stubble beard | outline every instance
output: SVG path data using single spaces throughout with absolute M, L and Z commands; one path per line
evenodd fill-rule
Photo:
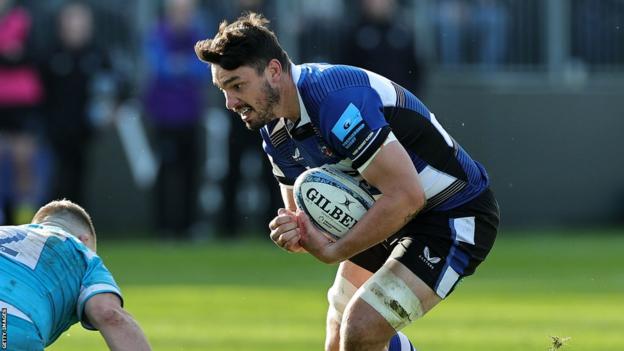
M 264 97 L 264 103 L 259 101 L 258 105 L 262 107 L 257 110 L 257 119 L 249 122 L 251 123 L 246 123 L 246 127 L 250 130 L 257 131 L 266 125 L 276 117 L 273 111 L 275 106 L 280 102 L 280 95 L 278 90 L 270 86 L 268 82 L 264 81 L 263 85 L 262 90 Z

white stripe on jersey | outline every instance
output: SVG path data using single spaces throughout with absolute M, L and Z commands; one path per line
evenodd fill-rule
M 448 188 L 451 184 L 457 180 L 457 178 L 453 177 L 430 166 L 426 166 L 419 174 L 420 179 L 427 199 L 429 199 Z
M 301 72 L 301 68 L 293 63 L 291 63 L 291 75 L 294 83 L 295 83 L 296 86 L 300 78 Z
M 411 344 L 407 336 L 404 334 L 400 332 L 397 332 L 397 334 L 399 338 L 401 346 L 401 351 L 411 351 L 412 349 Z
M 301 68 L 298 66 L 291 63 L 291 74 L 293 82 L 297 88 L 296 90 L 300 109 L 300 120 L 298 126 L 301 126 L 310 123 L 310 118 L 308 114 L 300 94 L 298 86 L 298 82 L 300 78 L 301 72 Z
M 448 146 L 453 147 L 453 141 L 449 134 L 448 134 L 437 120 L 434 114 L 430 112 L 430 119 L 432 123 L 441 135 L 442 135 Z
M 106 292 L 114 293 L 121 296 L 120 292 L 117 288 L 112 285 L 108 284 L 101 283 L 99 284 L 94 284 L 89 286 L 81 291 L 78 300 L 77 306 L 81 306 L 85 301 L 88 298 L 94 293 L 99 291 Z M 78 315 L 81 315 L 82 311 L 78 311 Z
M 371 157 L 363 164 L 357 170 L 360 174 L 364 172 L 365 169 L 369 166 L 372 161 L 380 151 L 382 147 L 379 147 Z M 382 146 L 384 146 L 394 141 L 398 141 L 393 133 L 394 132 L 390 132 L 383 144 Z
M 98 294 L 103 293 L 113 293 L 117 295 L 121 300 L 121 293 L 117 288 L 112 285 L 103 283 L 90 285 L 86 288 L 81 287 L 82 291 L 80 293 L 77 304 L 76 303 L 77 314 L 81 323 L 85 329 L 92 330 L 97 330 L 92 324 L 88 323 L 83 313 L 86 308 L 86 301 L 92 297 Z
M 395 106 L 397 97 L 395 88 L 390 80 L 380 75 L 370 71 L 364 70 L 364 72 L 368 75 L 371 87 L 380 95 L 382 102 L 383 106 Z
M 270 154 L 266 153 L 272 166 L 272 170 L 274 175 L 280 177 L 285 177 L 285 175 L 281 169 L 280 169 L 274 161 L 272 156 Z
M 0 300 L 0 309 L 6 309 L 7 313 L 9 314 L 27 321 L 31 323 L 33 323 L 31 319 L 24 313 L 20 310 L 7 302 Z
M 356 149 L 357 154 L 353 160 L 353 162 L 356 162 L 366 151 L 371 145 L 372 141 L 376 140 L 377 136 L 379 135 L 382 130 L 383 129 L 377 129 L 374 133 L 374 135 L 369 139 L 368 143 L 363 149 L 359 150 Z M 360 148 L 361 146 L 363 144 L 360 144 Z
M 273 129 L 270 134 L 271 136 L 273 135 L 280 130 L 280 129 L 285 128 L 285 119 L 281 117 L 275 125 Z

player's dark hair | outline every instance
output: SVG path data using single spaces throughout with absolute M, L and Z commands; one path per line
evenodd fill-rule
M 204 62 L 216 64 L 227 70 L 234 70 L 241 66 L 252 66 L 259 74 L 263 72 L 270 60 L 276 59 L 281 63 L 283 72 L 288 72 L 290 68 L 290 60 L 287 54 L 280 45 L 276 36 L 267 26 L 270 21 L 260 14 L 252 12 L 248 12 L 240 17 L 234 22 L 229 24 L 226 20 L 220 24 L 218 32 L 213 39 L 198 41 L 195 45 L 195 51 L 198 58 Z
M 34 216 L 32 222 L 33 223 L 42 223 L 54 216 L 67 217 L 83 225 L 90 230 L 90 233 L 95 241 L 96 239 L 96 232 L 90 215 L 80 206 L 66 199 L 52 201 L 40 208 Z

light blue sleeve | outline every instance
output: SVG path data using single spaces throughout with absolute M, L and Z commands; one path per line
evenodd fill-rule
M 95 295 L 103 293 L 112 293 L 118 295 L 123 306 L 123 298 L 119 288 L 112 275 L 106 267 L 100 257 L 90 250 L 85 247 L 83 252 L 88 263 L 88 267 L 82 281 L 77 306 L 77 315 L 83 327 L 90 330 L 97 330 L 89 322 L 84 313 L 86 302 Z

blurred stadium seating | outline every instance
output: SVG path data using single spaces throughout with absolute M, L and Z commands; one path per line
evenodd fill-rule
M 522 227 L 543 226 L 609 225 L 624 222 L 624 164 L 623 160 L 624 98 L 624 2 L 615 0 L 439 0 L 402 0 L 398 19 L 413 29 L 417 54 L 424 60 L 428 77 L 422 98 L 463 145 L 488 168 L 501 203 L 504 226 Z M 333 61 L 341 49 L 340 38 L 359 14 L 359 1 L 319 1 L 315 10 L 304 0 L 256 1 L 274 23 L 274 28 L 295 63 L 309 59 Z M 102 227 L 118 230 L 142 229 L 146 222 L 148 197 L 132 180 L 130 169 L 115 131 L 102 134 L 92 158 L 93 176 L 89 181 L 92 212 Z M 134 85 L 131 91 L 136 95 L 141 89 L 140 43 L 146 29 L 162 11 L 160 2 L 148 0 L 125 1 L 112 0 L 107 2 L 91 1 L 97 10 L 98 36 L 116 55 L 118 68 L 131 76 Z M 227 0 L 200 0 L 204 15 L 217 19 L 237 17 L 236 2 Z M 63 0 L 27 3 L 38 18 L 39 41 L 44 42 L 50 21 L 48 14 Z M 208 224 L 216 212 L 204 193 L 203 201 L 197 201 Z M 221 96 L 210 90 L 211 108 L 222 106 Z M 215 192 L 210 174 L 213 170 L 204 175 L 205 189 Z M 333 31 L 317 30 L 320 23 Z M 115 169 L 114 176 L 103 170 Z

